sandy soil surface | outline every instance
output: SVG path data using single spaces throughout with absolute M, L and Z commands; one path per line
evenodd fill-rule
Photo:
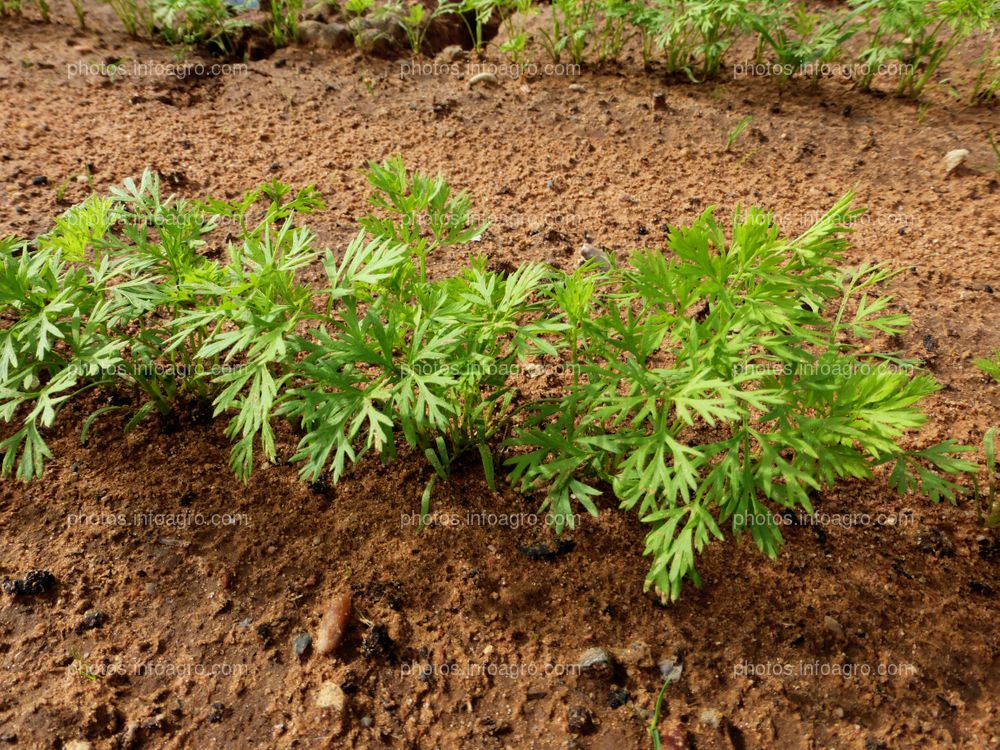
M 664 701 L 664 747 L 751 749 L 1000 748 L 1000 541 L 980 530 L 971 500 L 954 507 L 893 495 L 881 482 L 842 484 L 819 500 L 820 521 L 788 527 L 783 557 L 768 562 L 750 542 L 714 545 L 700 562 L 705 585 L 668 608 L 643 595 L 642 525 L 607 501 L 600 519 L 584 519 L 567 553 L 548 561 L 529 558 L 521 547 L 553 539 L 535 512 L 539 499 L 489 490 L 473 463 L 435 491 L 434 511 L 458 519 L 420 532 L 411 524 L 429 471 L 417 459 L 359 465 L 336 488 L 304 485 L 286 462 L 264 467 L 245 486 L 230 476 L 222 421 L 164 435 L 152 421 L 125 437 L 115 420 L 101 422 L 86 447 L 79 444 L 79 424 L 93 404 L 81 403 L 65 414 L 49 441 L 57 457 L 36 485 L 0 481 L 0 578 L 46 568 L 57 577 L 53 592 L 0 600 L 0 748 L 107 748 L 648 748 L 646 725 L 667 666 L 683 665 Z M 938 89 L 925 105 L 859 93 L 841 81 L 792 82 L 739 78 L 696 86 L 668 80 L 631 62 L 568 75 L 500 76 L 496 86 L 467 87 L 473 59 L 421 76 L 401 62 L 293 48 L 221 74 L 169 75 L 173 52 L 112 32 L 108 8 L 94 6 L 95 31 L 0 18 L 0 234 L 36 235 L 71 203 L 153 166 L 180 195 L 233 197 L 269 178 L 318 186 L 329 208 L 309 221 L 323 243 L 338 249 L 354 234 L 367 192 L 361 169 L 367 161 L 401 152 L 411 167 L 444 173 L 494 224 L 476 249 L 500 264 L 539 259 L 568 268 L 585 238 L 619 250 L 661 244 L 667 224 L 688 222 L 709 205 L 760 204 L 776 212 L 789 233 L 802 230 L 849 188 L 870 211 L 855 233 L 853 261 L 887 261 L 908 269 L 891 287 L 915 324 L 897 346 L 927 364 L 946 387 L 927 404 L 932 419 L 916 443 L 952 438 L 975 444 L 1000 420 L 1000 386 L 985 379 L 971 361 L 999 348 L 1000 175 L 995 174 L 986 132 L 1000 130 L 998 109 L 963 107 Z M 293 652 L 296 635 L 313 633 L 335 593 L 352 591 L 354 608 L 346 640 L 331 658 Z M 610 668 L 578 669 L 586 651 L 597 647 L 614 657 Z M 946 177 L 942 156 L 956 147 L 972 151 L 963 168 Z M 725 135 L 746 114 L 753 122 L 729 153 Z M 284 424 L 278 450 L 288 458 L 298 437 Z M 448 274 L 465 258 L 438 257 L 431 271 Z M 112 78 L 99 72 L 119 62 L 125 70 Z

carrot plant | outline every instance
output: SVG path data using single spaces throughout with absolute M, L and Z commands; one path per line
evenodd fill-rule
M 277 360 L 286 355 L 281 336 L 292 329 L 310 300 L 309 291 L 293 282 L 294 270 L 310 260 L 308 232 L 291 227 L 291 217 L 321 205 L 313 191 L 301 191 L 285 201 L 291 189 L 275 182 L 249 194 L 242 204 L 197 204 L 161 195 L 159 178 L 147 171 L 138 182 L 129 179 L 107 199 L 94 197 L 60 217 L 52 231 L 31 244 L 9 239 L 2 246 L 3 280 L 0 284 L 0 308 L 12 322 L 0 335 L 0 417 L 9 422 L 23 413 L 25 404 L 32 404 L 19 431 L 2 443 L 5 473 L 18 462 L 18 476 L 25 480 L 41 475 L 44 459 L 51 456 L 40 432 L 53 424 L 61 406 L 87 389 L 102 388 L 127 395 L 97 409 L 83 422 L 83 440 L 97 419 L 112 412 L 127 412 L 126 431 L 155 413 L 169 426 L 176 421 L 176 407 L 188 404 L 214 406 L 217 412 L 237 410 L 229 434 L 242 437 L 234 449 L 233 465 L 240 473 L 249 474 L 254 435 L 260 433 L 266 455 L 273 455 L 267 398 Z M 228 264 L 208 259 L 201 250 L 222 219 L 236 223 L 239 244 L 230 246 Z M 270 202 L 260 222 L 248 222 L 247 215 L 263 197 Z
M 508 55 L 515 64 L 520 64 L 524 62 L 530 37 L 525 27 L 529 18 L 535 15 L 539 12 L 533 0 L 498 0 L 496 5 L 499 17 L 506 33 L 506 39 L 500 46 L 500 51 Z
M 458 0 L 439 9 L 441 13 L 454 13 L 458 14 L 466 28 L 474 50 L 478 55 L 483 52 L 487 40 L 484 35 L 486 27 L 492 17 L 494 11 L 498 9 L 498 0 Z
M 304 461 L 303 475 L 314 480 L 329 468 L 336 482 L 348 464 L 370 450 L 386 461 L 397 455 L 397 436 L 427 459 L 436 472 L 424 492 L 424 512 L 436 478 L 446 479 L 455 460 L 469 450 L 478 452 L 490 485 L 495 473 L 490 444 L 500 435 L 513 409 L 514 390 L 511 379 L 528 341 L 519 322 L 536 309 L 529 299 L 547 272 L 542 265 L 530 264 L 505 277 L 486 268 L 485 259 L 473 259 L 458 277 L 428 280 L 425 261 L 430 253 L 447 248 L 451 251 L 479 236 L 486 227 L 472 223 L 468 195 L 453 195 L 444 180 L 408 172 L 399 158 L 370 166 L 369 180 L 376 189 L 370 202 L 377 211 L 360 220 L 373 240 L 360 233 L 340 261 L 327 257 L 327 322 L 310 331 L 305 357 L 294 367 L 300 385 L 293 389 L 281 412 L 301 421 L 304 433 L 296 458 Z
M 1000 54 L 996 53 L 992 48 L 992 31 L 990 37 L 979 61 L 979 70 L 974 81 L 973 88 L 970 97 L 970 102 L 976 104 L 992 104 L 997 98 L 997 93 L 1000 89 Z M 1000 25 L 1000 18 L 994 26 Z
M 542 31 L 542 45 L 554 63 L 559 61 L 563 52 L 567 52 L 574 64 L 582 63 L 586 52 L 590 44 L 590 38 L 594 31 L 598 6 L 597 0 L 553 0 L 551 29 Z
M 6 324 L 0 333 L 0 419 L 6 422 L 17 421 L 20 427 L 0 443 L 3 474 L 15 473 L 24 482 L 42 475 L 45 460 L 53 456 L 41 433 L 52 425 L 66 403 L 84 391 L 111 382 L 113 369 L 121 360 L 126 341 L 112 333 L 128 319 L 129 304 L 125 296 L 110 293 L 117 281 L 129 279 L 129 260 L 105 260 L 86 268 L 75 264 L 55 244 L 44 244 L 32 252 L 26 243 L 13 238 L 0 239 L 0 309 Z
M 997 428 L 992 428 L 985 433 L 983 446 L 986 459 L 985 465 L 987 477 L 985 492 L 981 493 L 978 479 L 974 479 L 974 492 L 981 522 L 986 528 L 995 529 L 1000 527 L 1000 475 L 997 471 L 996 452 L 997 440 L 1000 435 Z M 982 500 L 985 499 L 985 508 Z
M 271 16 L 270 21 L 270 32 L 272 40 L 277 47 L 282 47 L 298 40 L 298 21 L 303 5 L 302 0 L 271 0 L 269 7 Z
M 246 480 L 252 472 L 254 452 L 258 442 L 267 460 L 275 459 L 274 437 L 271 422 L 282 388 L 291 375 L 289 363 L 300 349 L 299 326 L 322 316 L 312 305 L 312 289 L 296 278 L 302 269 L 319 260 L 320 252 L 314 245 L 314 237 L 308 229 L 295 226 L 295 217 L 322 209 L 323 203 L 313 187 L 297 191 L 274 180 L 233 202 L 210 201 L 203 206 L 213 218 L 238 224 L 238 241 L 227 246 L 228 261 L 218 266 L 215 274 L 191 282 L 185 291 L 195 301 L 185 313 L 173 317 L 172 334 L 166 352 L 188 349 L 199 363 L 210 362 L 215 375 L 212 379 L 214 416 L 234 411 L 226 435 L 235 442 L 230 463 L 235 473 Z M 263 213 L 255 222 L 248 218 L 254 209 Z
M 868 478 L 881 466 L 890 466 L 890 483 L 901 492 L 918 488 L 935 500 L 954 499 L 958 485 L 945 477 L 976 468 L 956 456 L 969 449 L 949 442 L 914 452 L 901 446 L 905 434 L 925 421 L 916 403 L 939 388 L 929 376 L 914 373 L 913 364 L 890 354 L 866 354 L 857 344 L 878 334 L 895 335 L 909 323 L 876 289 L 892 275 L 884 268 L 869 265 L 847 272 L 839 270 L 853 213 L 847 196 L 800 238 L 783 239 L 769 216 L 755 209 L 734 217 L 730 242 L 710 209 L 689 228 L 672 228 L 667 244 L 672 257 L 649 250 L 632 255 L 631 267 L 602 268 L 590 264 L 554 283 L 549 293 L 556 315 L 536 323 L 535 336 L 546 336 L 574 373 L 564 395 L 535 402 L 508 441 L 512 478 L 522 490 L 545 490 L 545 506 L 556 519 L 572 519 L 578 505 L 595 515 L 602 486 L 609 487 L 623 508 L 635 511 L 650 527 L 645 550 L 654 559 L 646 583 L 675 600 L 686 577 L 698 582 L 695 557 L 728 523 L 736 534 L 748 531 L 762 551 L 774 557 L 783 539 L 770 514 L 798 506 L 812 513 L 815 493 L 843 477 Z
M 81 0 L 70 0 L 73 9 L 81 29 L 85 30 L 87 28 L 86 21 L 86 11 Z
M 598 5 L 602 22 L 599 27 L 596 45 L 600 61 L 617 59 L 630 35 L 628 25 L 633 3 L 628 0 L 600 0 Z

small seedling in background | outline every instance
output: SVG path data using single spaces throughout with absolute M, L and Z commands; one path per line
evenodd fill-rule
M 73 179 L 71 175 L 61 182 L 56 188 L 56 202 L 60 204 L 65 203 L 65 195 Z
M 455 12 L 457 12 L 465 24 L 473 45 L 473 49 L 477 54 L 481 54 L 485 46 L 483 31 L 492 16 L 493 12 L 497 6 L 497 0 L 464 0 L 460 4 L 456 4 Z
M 987 41 L 980 63 L 980 69 L 974 82 L 972 94 L 969 101 L 974 104 L 989 104 L 995 101 L 1000 90 L 1000 54 L 994 54 L 990 48 L 990 41 Z
M 533 0 L 497 0 L 497 9 L 507 37 L 500 47 L 501 51 L 508 55 L 515 64 L 523 63 L 530 36 L 525 27 L 527 20 L 539 12 Z
M 662 741 L 658 729 L 662 708 L 663 701 L 668 688 L 673 681 L 673 675 L 669 675 L 666 679 L 658 694 L 654 709 L 654 713 L 648 725 L 648 733 L 650 734 L 654 750 L 662 750 Z
M 298 17 L 303 5 L 302 0 L 270 0 L 269 4 L 271 15 L 270 23 L 272 40 L 277 47 L 282 47 L 298 40 Z
M 93 671 L 91 666 L 85 662 L 82 656 L 78 650 L 74 649 L 70 654 L 73 664 L 72 671 L 90 681 L 94 682 L 100 679 L 99 675 Z
M 1000 174 L 1000 146 L 997 144 L 992 131 L 987 134 L 988 141 L 995 158 L 994 166 L 994 170 Z M 996 378 L 1000 381 L 1000 376 Z M 1000 358 L 999 354 L 997 358 Z
M 363 26 L 362 19 L 363 15 L 374 5 L 373 0 L 348 0 L 345 6 L 345 11 L 351 19 L 349 23 L 349 27 L 352 31 L 356 48 L 360 50 L 364 50 Z
M 729 152 L 736 141 L 752 121 L 754 117 L 750 116 L 745 116 L 728 132 L 726 142 L 725 150 Z
M 129 36 L 138 37 L 140 30 L 149 31 L 152 27 L 152 18 L 148 8 L 136 0 L 102 0 L 112 7 Z
M 426 12 L 424 6 L 418 3 L 415 3 L 410 6 L 407 14 L 401 16 L 401 21 L 411 49 L 414 54 L 419 54 L 423 44 L 424 36 L 429 25 L 426 16 Z
M 234 17 L 235 9 L 223 0 L 149 0 L 148 7 L 158 35 L 177 50 L 198 45 L 220 55 L 229 56 L 235 52 L 235 37 L 246 22 Z
M 72 7 L 77 18 L 81 29 L 85 30 L 87 29 L 86 20 L 86 13 L 81 0 L 71 0 Z
M 991 428 L 984 436 L 984 451 L 986 458 L 987 484 L 984 510 L 982 502 L 982 495 L 977 478 L 973 476 L 973 488 L 981 523 L 987 528 L 994 529 L 1000 527 L 1000 490 L 998 486 L 1000 479 L 997 474 L 996 453 L 996 446 L 998 434 L 998 428 Z

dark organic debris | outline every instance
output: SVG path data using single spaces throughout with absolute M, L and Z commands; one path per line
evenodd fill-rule
M 395 643 L 389 635 L 387 626 L 384 624 L 375 624 L 363 638 L 362 649 L 362 654 L 369 659 L 380 657 L 391 658 L 395 651 Z
M 973 593 L 989 597 L 993 595 L 994 591 L 990 585 L 982 582 L 973 580 L 969 583 L 970 591 Z
M 48 570 L 32 570 L 22 579 L 13 579 L 5 578 L 2 583 L 2 589 L 4 593 L 13 596 L 39 595 L 45 593 L 55 585 L 56 579 Z
M 519 552 L 531 560 L 550 561 L 555 559 L 572 551 L 575 547 L 575 543 L 570 539 L 560 539 L 556 544 L 555 550 L 546 543 L 540 543 L 528 545 L 520 545 Z
M 311 492 L 322 497 L 330 497 L 335 493 L 332 486 L 325 478 L 321 478 L 310 483 L 309 488 Z
M 935 526 L 928 526 L 923 528 L 918 532 L 916 540 L 917 546 L 919 550 L 937 557 L 945 557 L 952 556 L 955 551 L 954 545 L 950 538 L 939 528 Z

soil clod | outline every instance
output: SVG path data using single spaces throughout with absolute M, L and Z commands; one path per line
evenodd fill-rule
M 322 684 L 316 698 L 316 706 L 319 708 L 331 708 L 338 712 L 343 710 L 347 700 L 346 695 L 341 687 L 335 683 L 329 681 Z
M 591 732 L 595 728 L 591 711 L 585 707 L 578 706 L 569 708 L 567 719 L 567 730 L 572 733 L 577 734 L 585 734 Z

